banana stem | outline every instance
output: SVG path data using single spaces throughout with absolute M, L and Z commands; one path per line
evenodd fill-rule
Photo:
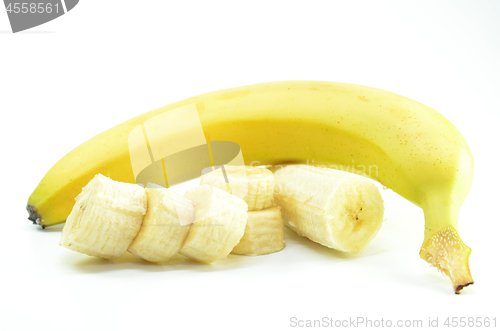
M 420 257 L 448 276 L 451 280 L 456 294 L 459 294 L 462 289 L 467 286 L 473 284 L 473 280 L 470 272 L 468 260 L 471 252 L 470 248 L 464 244 L 459 235 L 457 230 L 458 214 L 460 207 L 447 201 L 438 201 L 434 200 L 423 205 L 426 226 L 424 242 L 420 251 Z

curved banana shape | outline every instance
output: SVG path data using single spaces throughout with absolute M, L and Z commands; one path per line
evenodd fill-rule
M 422 208 L 425 215 L 425 235 L 420 256 L 450 277 L 456 292 L 473 282 L 468 265 L 470 250 L 459 238 L 457 228 L 459 210 L 471 187 L 473 176 L 473 159 L 468 145 L 457 129 L 444 117 L 432 109 L 413 100 L 388 92 L 368 87 L 341 83 L 306 81 L 291 81 L 252 85 L 214 92 L 184 100 L 146 113 L 101 133 L 73 150 L 58 162 L 46 175 L 28 200 L 30 219 L 43 226 L 64 222 L 75 203 L 74 199 L 94 175 L 101 173 L 117 181 L 134 182 L 127 141 L 129 133 L 147 119 L 179 107 L 195 103 L 207 141 L 230 141 L 239 144 L 246 163 L 254 165 L 262 164 L 303 163 L 314 160 L 314 164 L 350 166 L 388 187 Z

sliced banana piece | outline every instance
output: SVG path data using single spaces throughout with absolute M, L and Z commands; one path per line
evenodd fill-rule
M 273 206 L 273 199 L 274 177 L 272 172 L 268 169 L 249 166 L 224 166 L 225 176 L 221 167 L 205 174 L 201 177 L 201 184 L 207 184 L 231 193 L 243 199 L 248 205 L 248 211 L 261 210 Z M 226 177 L 228 181 L 229 187 L 227 186 Z
M 194 217 L 194 207 L 193 202 L 177 193 L 165 188 L 159 188 L 147 187 L 146 191 L 148 199 L 148 208 L 142 224 L 141 229 L 128 249 L 129 252 L 136 256 L 151 262 L 163 263 L 167 261 L 175 255 L 180 249 L 189 231 L 190 225 L 193 221 Z
M 297 233 L 325 246 L 345 252 L 360 253 L 378 232 L 383 221 L 384 206 L 382 198 L 377 187 L 365 178 L 346 172 L 304 165 L 288 165 L 274 172 L 276 183 L 274 196 L 276 204 L 280 206 L 285 224 Z
M 273 207 L 274 195 L 273 190 L 275 181 L 273 173 L 267 169 L 248 166 L 224 166 L 229 185 L 226 182 L 221 168 L 201 176 L 201 184 L 208 184 L 222 189 L 240 197 L 248 204 L 248 220 L 244 235 L 238 245 L 233 249 L 232 253 L 242 255 L 248 255 L 252 256 L 259 255 L 268 254 L 282 250 L 285 246 L 284 241 L 283 221 L 279 208 Z
M 282 250 L 285 246 L 282 214 L 279 207 L 275 206 L 262 210 L 248 212 L 248 221 L 245 230 L 245 232 L 239 243 L 233 249 L 231 253 L 241 255 L 253 256 L 274 253 Z
M 217 260 L 227 257 L 243 236 L 248 218 L 247 211 L 248 207 L 245 201 L 218 188 L 208 185 L 201 185 L 192 189 L 185 194 L 186 197 L 193 201 L 195 208 L 195 214 L 194 221 L 190 228 L 187 236 L 179 253 L 192 259 L 200 262 L 211 263 Z
M 137 185 L 117 182 L 98 173 L 83 189 L 81 193 L 76 197 L 76 202 L 70 214 L 62 231 L 60 246 L 85 254 L 110 259 L 117 259 L 125 253 L 139 231 L 147 208 L 147 198 L 145 189 Z

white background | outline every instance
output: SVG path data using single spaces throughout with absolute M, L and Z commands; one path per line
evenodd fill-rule
M 22 33 L 12 35 L 5 10 L 0 10 L 0 108 L 2 116 L 2 209 L 0 330 L 169 330 L 194 329 L 269 330 L 290 329 L 290 318 L 306 319 L 366 317 L 375 320 L 405 320 L 438 318 L 441 325 L 446 317 L 496 317 L 499 327 L 498 284 L 499 179 L 496 170 L 499 162 L 500 56 L 500 1 L 154 1 L 82 0 L 71 12 L 58 19 Z M 48 169 L 70 150 L 96 134 L 138 114 L 195 95 L 219 89 L 269 81 L 294 79 L 339 81 L 377 87 L 415 99 L 441 112 L 460 130 L 469 143 L 475 158 L 475 183 L 461 211 L 460 231 L 463 241 L 473 249 L 470 264 L 475 283 L 456 296 L 449 281 L 417 256 L 423 236 L 423 211 L 389 190 L 382 191 L 386 207 L 385 222 L 380 232 L 362 255 L 353 257 L 320 246 L 286 231 L 287 248 L 280 253 L 253 258 L 233 256 L 210 266 L 187 262 L 172 266 L 160 266 L 138 261 L 128 255 L 113 263 L 89 257 L 58 247 L 61 226 L 42 230 L 28 221 L 25 206 L 29 196 Z

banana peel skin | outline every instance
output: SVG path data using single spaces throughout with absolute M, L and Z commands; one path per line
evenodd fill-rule
M 29 220 L 44 227 L 64 222 L 69 214 L 81 189 L 98 173 L 122 182 L 135 183 L 128 147 L 128 135 L 134 128 L 150 118 L 185 105 L 195 104 L 207 141 L 231 141 L 240 145 L 246 164 L 259 165 L 275 165 L 285 163 L 304 163 L 313 161 L 317 165 L 343 165 L 351 167 L 391 189 L 423 209 L 425 217 L 424 239 L 420 253 L 420 257 L 450 277 L 456 294 L 473 282 L 467 262 L 471 251 L 461 240 L 458 233 L 458 218 L 460 209 L 472 185 L 474 164 L 470 148 L 460 132 L 443 116 L 431 108 L 412 100 L 386 91 L 364 86 L 341 83 L 314 81 L 286 81 L 251 85 L 214 92 L 187 99 L 137 116 L 94 137 L 77 147 L 57 162 L 41 181 L 28 200 Z

